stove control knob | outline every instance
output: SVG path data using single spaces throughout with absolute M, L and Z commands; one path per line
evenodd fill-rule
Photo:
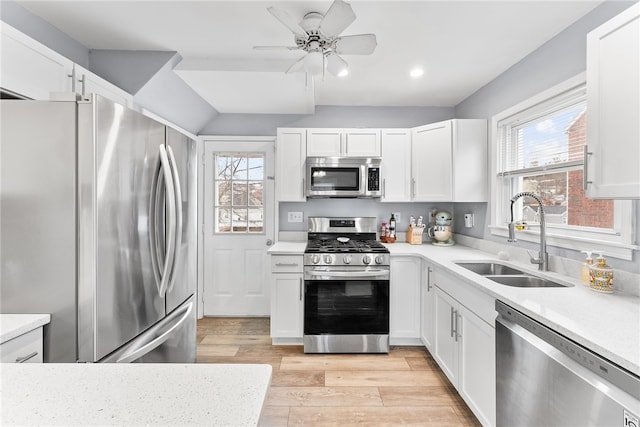
M 364 255 L 363 260 L 362 260 L 365 265 L 367 265 L 371 263 L 371 256 L 369 255 Z
M 352 256 L 350 255 L 345 255 L 343 258 L 344 265 L 345 264 L 350 264 L 352 261 Z
M 325 254 L 324 259 L 325 264 L 331 264 L 333 260 L 332 256 L 330 255 L 326 255 Z
M 319 263 L 321 259 L 319 255 L 315 254 L 317 255 L 312 255 L 311 260 L 312 264 L 317 264 Z
M 376 256 L 375 260 L 376 264 L 382 264 L 384 261 L 384 257 L 383 255 L 380 255 Z

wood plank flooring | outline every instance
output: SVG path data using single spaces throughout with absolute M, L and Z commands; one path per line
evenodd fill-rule
M 304 355 L 302 346 L 271 346 L 268 318 L 244 318 L 208 317 L 198 321 L 197 338 L 197 363 L 264 363 L 273 366 L 272 381 L 260 422 L 260 426 L 343 426 L 354 425 L 387 426 L 409 425 L 416 426 L 479 426 L 480 424 L 426 350 L 421 347 L 393 347 L 388 355 Z

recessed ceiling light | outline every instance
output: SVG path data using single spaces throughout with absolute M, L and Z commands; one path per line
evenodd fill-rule
M 423 69 L 417 68 L 415 69 L 414 69 L 410 72 L 410 76 L 416 78 L 414 77 L 419 77 L 423 75 L 424 73 Z
M 339 78 L 340 77 L 344 77 L 348 75 L 349 73 L 348 69 L 344 68 L 346 69 L 344 69 L 338 73 Z

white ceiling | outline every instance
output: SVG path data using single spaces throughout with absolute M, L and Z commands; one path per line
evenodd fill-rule
M 463 100 L 598 5 L 602 1 L 451 1 L 370 1 L 350 0 L 357 19 L 341 35 L 376 33 L 378 45 L 372 56 L 344 55 L 351 71 L 347 77 L 314 78 L 313 82 L 306 81 L 304 74 L 284 74 L 285 70 L 304 53 L 299 51 L 255 51 L 253 45 L 293 45 L 293 35 L 266 10 L 271 5 L 286 11 L 298 22 L 309 11 L 325 13 L 332 1 L 86 1 L 50 1 L 19 1 L 22 6 L 44 19 L 90 49 L 159 50 L 177 51 L 184 59 L 175 70 L 181 78 L 221 113 L 312 113 L 316 105 L 353 106 L 454 106 Z M 423 67 L 426 73 L 419 79 L 408 77 L 413 67 Z

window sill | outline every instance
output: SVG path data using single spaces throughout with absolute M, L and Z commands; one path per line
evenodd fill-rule
M 633 250 L 640 250 L 640 246 L 586 237 L 579 237 L 556 234 L 551 230 L 547 229 L 546 234 L 547 246 L 557 247 L 563 249 L 569 249 L 579 251 L 583 250 L 602 251 L 606 256 L 629 261 L 633 259 Z M 516 239 L 523 241 L 539 244 L 540 238 L 538 229 L 526 229 L 528 230 L 516 231 Z M 508 230 L 506 226 L 502 226 L 490 225 L 489 228 L 492 235 L 508 238 Z

